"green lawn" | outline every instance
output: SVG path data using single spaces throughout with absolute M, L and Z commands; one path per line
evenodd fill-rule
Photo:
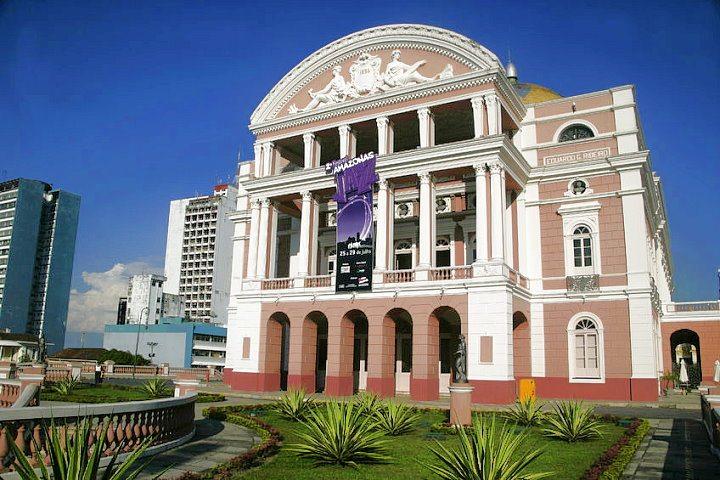
M 45 388 L 41 393 L 41 401 L 59 401 L 83 403 L 109 403 L 146 400 L 151 398 L 143 391 L 141 387 L 135 387 L 107 384 L 93 385 L 81 384 L 69 395 L 61 395 L 50 388 Z
M 260 467 L 236 475 L 236 479 L 310 479 L 314 480 L 331 479 L 375 479 L 379 478 L 408 479 L 435 478 L 418 462 L 431 462 L 435 460 L 430 450 L 436 439 L 448 447 L 457 445 L 457 436 L 440 434 L 431 431 L 431 426 L 443 420 L 444 414 L 436 412 L 424 412 L 414 433 L 399 437 L 389 437 L 390 454 L 393 459 L 390 464 L 374 465 L 361 465 L 358 469 L 337 467 L 315 467 L 312 462 L 298 457 L 294 454 L 287 451 L 287 445 L 297 442 L 296 431 L 301 425 L 283 419 L 274 413 L 268 412 L 260 417 L 280 430 L 284 438 L 284 445 L 279 454 Z M 621 436 L 625 428 L 608 423 L 604 427 L 604 435 L 601 439 L 590 442 L 568 443 L 543 437 L 538 429 L 533 428 L 526 447 L 544 447 L 544 453 L 533 465 L 533 471 L 555 471 L 554 479 L 578 479 L 597 458 Z

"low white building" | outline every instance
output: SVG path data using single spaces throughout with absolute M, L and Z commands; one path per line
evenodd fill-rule
M 185 301 L 186 316 L 194 320 L 225 325 L 227 321 L 227 312 L 230 290 L 232 255 L 232 241 L 234 225 L 227 215 L 236 209 L 237 188 L 231 185 L 223 184 L 214 187 L 213 194 L 172 201 L 170 205 L 165 264 L 165 273 L 167 280 L 164 287 L 165 292 L 180 295 Z

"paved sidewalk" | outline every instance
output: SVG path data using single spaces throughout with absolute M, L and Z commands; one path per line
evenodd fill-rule
M 211 468 L 247 451 L 262 440 L 251 430 L 230 423 L 207 419 L 202 416 L 202 409 L 211 406 L 218 406 L 235 404 L 244 402 L 231 401 L 211 404 L 202 404 L 196 405 L 196 436 L 189 442 L 179 447 L 157 455 L 139 477 L 140 480 L 149 480 L 169 466 L 172 467 L 162 475 L 161 479 L 173 479 L 188 471 L 198 472 Z
M 626 469 L 623 478 L 629 480 L 661 479 L 666 480 L 684 479 L 691 480 L 711 480 L 720 479 L 720 461 L 710 453 L 709 444 L 704 426 L 699 420 L 678 418 L 674 419 L 650 419 L 651 431 L 640 446 L 633 459 Z

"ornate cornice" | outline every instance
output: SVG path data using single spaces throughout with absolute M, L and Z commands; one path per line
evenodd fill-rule
M 414 24 L 400 24 L 376 27 L 360 31 L 341 38 L 323 47 L 307 57 L 283 77 L 260 103 L 251 116 L 251 126 L 276 118 L 279 112 L 286 106 L 288 101 L 313 80 L 329 69 L 360 53 L 389 49 L 405 49 L 409 48 L 441 54 L 473 70 L 482 70 L 490 68 L 502 69 L 501 62 L 494 54 L 473 40 L 452 31 L 430 26 Z

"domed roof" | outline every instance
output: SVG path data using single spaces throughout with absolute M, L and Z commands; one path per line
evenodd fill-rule
M 549 88 L 533 83 L 515 83 L 515 87 L 518 94 L 521 98 L 524 104 L 528 104 L 539 103 L 560 98 L 563 98 L 558 93 Z

